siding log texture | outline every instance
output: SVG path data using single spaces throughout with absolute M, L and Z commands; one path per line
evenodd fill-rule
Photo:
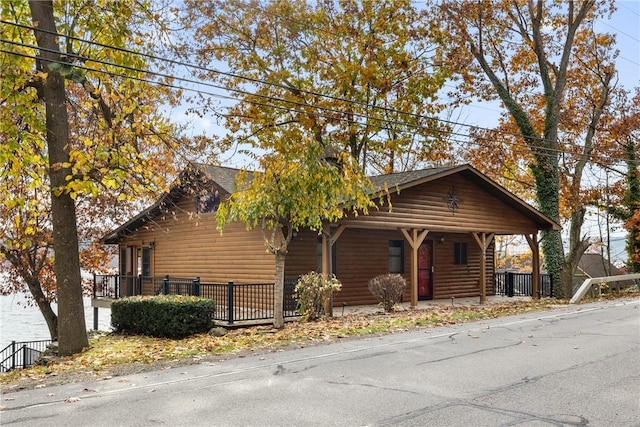
M 411 257 L 411 248 L 400 231 L 348 228 L 342 234 L 334 246 L 337 253 L 336 277 L 340 280 L 343 286 L 341 291 L 334 295 L 334 306 L 341 306 L 343 302 L 349 305 L 372 304 L 378 303 L 368 290 L 368 281 L 377 275 L 389 273 L 389 240 L 404 240 L 404 277 L 407 283 L 402 302 L 410 303 Z M 471 234 L 456 234 L 430 233 L 424 241 L 433 240 L 433 258 L 434 270 L 432 278 L 434 299 L 480 296 L 480 250 Z M 294 278 L 302 274 L 317 270 L 316 253 L 317 238 L 315 233 L 301 233 L 291 243 L 285 269 L 287 278 Z M 495 295 L 494 272 L 494 252 L 492 243 L 488 251 L 486 264 L 487 274 L 487 295 Z M 454 265 L 454 242 L 467 242 L 468 254 L 468 263 L 464 265 Z M 444 243 L 439 243 L 440 236 L 445 238 Z
M 150 242 L 155 242 L 151 254 L 151 276 L 163 276 L 168 274 L 172 276 L 189 278 L 200 276 L 202 283 L 226 283 L 230 281 L 237 283 L 273 283 L 275 276 L 275 267 L 274 256 L 268 253 L 265 247 L 260 228 L 247 231 L 244 224 L 235 222 L 227 225 L 222 235 L 216 230 L 215 214 L 193 215 L 196 203 L 192 197 L 186 197 L 177 203 L 177 208 L 171 210 L 123 240 L 120 246 L 148 246 Z
M 356 218 L 351 217 L 338 222 L 352 227 L 373 228 L 413 228 L 455 232 L 479 231 L 500 234 L 510 234 L 537 233 L 538 225 L 504 202 L 496 198 L 493 194 L 460 175 L 451 175 L 438 180 L 403 190 L 398 194 L 391 194 L 392 211 L 385 206 L 377 210 L 371 209 L 368 215 L 361 215 Z M 458 209 L 454 212 L 449 207 L 449 194 L 454 189 L 458 199 Z

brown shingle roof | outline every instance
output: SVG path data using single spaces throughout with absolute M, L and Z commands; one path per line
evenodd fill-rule
M 192 165 L 205 174 L 208 179 L 212 181 L 228 194 L 233 193 L 235 188 L 235 179 L 240 170 L 238 169 L 220 166 L 195 163 Z M 254 172 L 248 172 L 250 176 Z
M 404 188 L 424 179 L 435 176 L 457 168 L 460 166 L 455 166 L 453 167 L 439 167 L 413 171 L 409 171 L 375 176 L 369 177 L 374 187 L 374 189 L 378 191 L 384 189 L 385 184 L 390 191 L 394 191 L 394 188 Z
M 593 278 L 622 275 L 624 273 L 598 253 L 584 253 L 578 263 L 578 269 L 584 273 L 588 278 Z M 611 282 L 614 287 L 622 286 L 623 287 L 633 286 L 635 283 L 631 280 L 624 280 L 626 281 L 615 282 Z
M 595 253 L 584 253 L 578 263 L 578 268 L 591 278 L 598 277 L 613 276 L 622 274 L 617 267 L 616 267 L 604 258 L 601 254 Z

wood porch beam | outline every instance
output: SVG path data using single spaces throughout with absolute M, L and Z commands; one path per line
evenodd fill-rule
M 346 228 L 346 225 L 342 224 L 338 226 L 338 227 L 333 234 L 332 236 L 331 234 L 331 244 L 333 245 L 339 238 Z
M 322 273 L 325 278 L 329 278 L 331 274 L 332 270 L 331 259 L 332 261 L 332 244 L 333 244 L 331 235 L 330 224 L 324 224 L 322 232 L 322 244 L 321 242 L 322 250 Z M 332 299 L 324 300 L 324 311 L 325 315 L 332 316 L 333 310 L 333 303 Z
M 473 232 L 471 233 L 475 240 L 481 250 L 480 275 L 480 303 L 483 304 L 486 302 L 486 251 L 494 237 L 494 233 L 485 233 L 483 232 L 479 233 Z
M 531 249 L 532 253 L 532 299 L 540 299 L 540 291 L 539 287 L 540 283 L 540 267 L 539 244 L 536 234 L 525 234 L 525 237 Z
M 321 269 L 324 276 L 328 278 L 331 274 L 333 269 L 331 265 L 333 246 L 344 231 L 347 225 L 340 225 L 332 235 L 331 230 L 331 224 L 324 224 L 322 231 L 322 256 Z
M 410 229 L 400 228 L 400 230 L 408 242 L 412 249 L 411 258 L 411 306 L 416 307 L 418 303 L 418 251 L 420 246 L 425 239 L 429 232 L 429 230 L 423 230 L 418 233 L 418 229 Z

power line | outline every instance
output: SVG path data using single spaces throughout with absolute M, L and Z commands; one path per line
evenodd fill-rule
M 167 62 L 173 65 L 179 65 L 185 67 L 247 81 L 251 83 L 266 85 L 275 87 L 289 91 L 293 89 L 300 93 L 320 97 L 382 111 L 386 113 L 392 113 L 422 119 L 437 121 L 449 125 L 466 127 L 476 129 L 482 129 L 504 135 L 525 138 L 521 134 L 483 128 L 476 126 L 447 120 L 433 116 L 426 116 L 415 113 L 405 112 L 386 107 L 371 105 L 367 103 L 304 89 L 294 88 L 286 85 L 223 71 L 218 70 L 176 60 L 109 45 L 34 27 L 2 20 L 0 22 L 21 28 L 35 31 L 36 30 L 54 35 L 59 37 L 63 37 L 89 44 L 130 54 L 138 55 L 153 60 Z M 87 59 L 92 61 L 140 72 L 155 74 L 167 78 L 172 78 L 230 91 L 234 91 L 255 96 L 262 96 L 243 91 L 201 82 L 168 75 L 164 75 L 121 65 L 83 57 L 79 55 L 66 53 L 66 56 L 71 56 L 81 59 Z M 328 108 L 287 100 L 282 101 L 313 108 Z M 543 138 L 537 136 L 528 138 L 542 142 L 547 142 Z M 34 49 L 40 49 L 39 47 L 30 45 L 22 45 Z M 1 40 L 9 43 L 21 45 L 20 43 Z M 337 112 L 344 114 L 341 110 Z
M 235 101 L 241 101 L 241 99 L 217 93 L 190 88 L 155 80 L 151 80 L 135 76 L 108 71 L 95 69 L 82 65 L 73 64 L 73 67 L 87 71 L 105 74 L 115 77 L 119 77 L 175 89 L 184 90 Z M 135 68 L 80 56 L 75 54 L 65 55 L 94 62 L 161 77 L 217 88 L 226 88 L 208 83 L 204 83 L 193 80 Z M 468 135 L 453 131 L 434 128 L 428 126 L 404 122 L 383 118 L 373 117 L 359 113 L 353 114 L 365 119 L 376 120 L 384 123 L 405 126 L 457 137 L 470 138 Z M 284 99 L 261 95 L 239 90 L 229 90 L 244 94 L 265 99 L 269 101 L 278 101 L 340 114 L 345 114 L 340 110 L 332 109 Z M 449 142 L 467 145 L 472 144 L 488 147 L 492 147 L 495 140 L 487 137 L 475 136 L 472 140 L 449 138 Z M 48 62 L 69 66 L 69 62 L 40 58 L 33 55 L 0 49 L 4 53 L 31 59 L 38 59 Z M 539 147 L 540 155 L 552 156 L 561 153 L 581 156 L 580 154 L 558 149 Z M 288 107 L 250 100 L 245 101 L 255 105 L 279 109 L 289 112 L 299 112 Z M 341 117 L 337 117 L 325 114 L 319 114 L 320 117 L 351 123 L 362 126 L 366 124 Z M 58 53 L 57 51 L 0 39 L 3 42 L 33 49 Z M 531 149 L 527 144 L 507 141 L 502 141 L 503 144 L 526 149 Z M 473 128 L 495 133 L 502 132 L 478 127 Z M 608 156 L 609 159 L 624 161 L 624 159 Z M 517 134 L 508 134 L 517 137 Z
M 63 54 L 64 56 L 76 58 L 82 62 L 89 61 L 120 68 L 127 70 L 214 88 L 271 101 L 276 101 L 303 107 L 307 107 L 341 115 L 346 113 L 338 109 L 313 105 L 307 103 L 248 92 L 243 90 L 229 88 L 211 83 L 165 74 L 95 59 L 71 53 Z M 150 59 L 169 62 L 173 64 L 216 73 L 235 78 L 244 79 L 254 83 L 269 85 L 291 90 L 288 86 L 220 71 L 170 59 L 86 40 L 53 32 L 48 32 L 56 35 L 65 37 L 106 48 L 142 56 Z M 450 121 L 435 117 L 424 116 L 413 113 L 407 113 L 385 107 L 373 106 L 360 102 L 300 89 L 300 92 L 335 100 L 403 115 L 407 115 L 422 119 L 437 121 L 451 125 L 467 127 L 492 133 L 524 138 L 521 134 L 513 133 Z M 243 100 L 226 95 L 171 84 L 154 80 L 149 80 L 129 75 L 94 69 L 76 64 L 71 64 L 64 61 L 56 61 L 62 65 L 71 66 L 89 71 L 106 74 L 116 77 L 126 78 L 181 90 L 191 91 L 201 94 L 239 102 Z M 360 113 L 351 113 L 362 119 L 376 120 L 383 123 L 398 125 L 454 136 L 469 138 L 469 135 L 412 123 L 403 122 L 382 117 L 373 117 L 369 115 Z M 553 155 L 563 153 L 581 156 L 583 154 L 547 147 L 535 147 L 545 155 Z M 259 102 L 252 100 L 245 101 L 253 104 L 298 113 L 300 112 L 287 107 Z M 47 50 L 37 46 L 0 39 L 4 43 L 36 50 Z M 348 122 L 353 124 L 364 125 L 359 122 L 333 116 L 320 114 L 321 117 Z M 2 52 L 37 60 L 37 56 L 10 51 L 2 50 Z M 35 31 L 33 27 L 1 20 L 0 22 Z M 509 145 L 532 149 L 526 144 L 503 141 Z M 473 141 L 455 139 L 451 141 L 466 144 L 474 143 Z M 488 138 L 475 136 L 475 140 L 494 141 Z M 623 162 L 624 158 L 612 158 Z M 57 51 L 49 50 L 54 53 L 61 53 Z

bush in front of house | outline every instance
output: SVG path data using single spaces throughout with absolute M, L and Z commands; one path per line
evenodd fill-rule
M 297 304 L 297 312 L 301 314 L 304 321 L 316 320 L 322 315 L 325 301 L 329 301 L 333 292 L 339 291 L 342 285 L 338 279 L 333 275 L 327 278 L 323 274 L 315 272 L 311 272 L 300 277 L 295 287 L 294 294 Z
M 111 322 L 115 332 L 171 338 L 180 338 L 194 334 L 208 332 L 214 325 L 213 319 L 215 308 L 215 302 L 211 299 L 189 296 L 171 295 L 163 296 L 131 297 L 113 301 L 111 307 Z
M 406 286 L 406 281 L 402 275 L 396 274 L 384 274 L 375 277 L 368 282 L 368 289 L 383 307 L 386 312 L 391 312 L 395 304 L 399 303 L 401 300 L 403 292 Z

